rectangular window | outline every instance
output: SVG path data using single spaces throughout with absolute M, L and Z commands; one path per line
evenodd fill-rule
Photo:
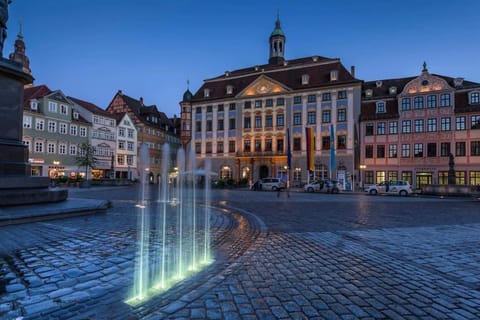
M 377 125 L 377 135 L 385 135 L 385 129 L 386 123 L 384 122 L 378 122 Z
M 266 107 L 272 107 L 273 105 L 273 99 L 266 99 L 265 104 Z
M 331 140 L 329 136 L 323 136 L 322 139 L 322 148 L 323 150 L 327 150 L 331 148 L 331 145 L 330 140 Z
M 255 128 L 262 128 L 262 117 L 260 116 L 255 116 Z
M 265 151 L 271 152 L 272 150 L 272 139 L 265 139 Z
M 251 101 L 245 101 L 244 104 L 244 109 L 251 109 Z
M 27 128 L 28 129 L 32 127 L 32 117 L 30 116 L 25 116 L 24 114 L 23 119 L 23 128 Z
M 70 155 L 77 155 L 77 146 L 75 145 L 70 145 L 69 152 Z
M 55 153 L 55 144 L 50 142 L 48 143 L 47 144 L 47 153 Z
M 125 150 L 125 141 L 121 140 L 118 140 L 118 149 Z
M 322 112 L 322 123 L 330 123 L 331 121 L 331 111 L 329 110 L 325 110 L 323 111 Z
M 414 100 L 414 109 L 423 109 L 424 105 L 424 100 L 423 96 L 418 96 L 420 97 L 415 97 Z
M 440 156 L 443 157 L 448 157 L 450 154 L 451 153 L 450 142 L 442 142 L 440 145 Z
M 365 158 L 373 158 L 373 145 L 366 145 L 365 148 Z
M 480 156 L 480 141 L 471 141 L 470 155 L 473 156 Z
M 134 142 L 128 141 L 127 142 L 127 150 L 130 151 L 134 151 Z
M 230 103 L 229 106 L 229 110 L 231 111 L 236 110 L 236 104 L 234 103 Z
M 234 130 L 236 127 L 236 123 L 235 118 L 230 118 L 229 121 L 229 130 Z
M 328 92 L 324 93 L 322 95 L 322 101 L 331 101 L 331 94 Z
M 212 142 L 206 142 L 206 153 L 210 153 L 208 154 L 212 153 Z
M 302 97 L 300 96 L 294 96 L 293 101 L 294 104 L 302 104 Z
M 277 98 L 277 100 L 276 105 L 279 106 L 283 106 L 285 105 L 285 101 L 284 98 Z
M 80 128 L 79 132 L 81 137 L 87 137 L 87 128 L 85 127 L 80 127 Z
M 346 117 L 346 109 L 338 109 L 337 112 L 337 122 L 345 122 L 347 120 Z
M 346 135 L 341 135 L 337 136 L 337 148 L 340 149 L 346 149 L 347 145 L 347 142 Z
M 472 115 L 471 118 L 471 129 L 480 129 L 480 115 Z
M 421 143 L 415 143 L 414 146 L 414 157 L 423 157 L 423 144 Z
M 59 154 L 65 155 L 67 152 L 66 144 L 62 144 L 64 143 L 60 144 L 59 145 Z
M 276 119 L 277 123 L 277 127 L 283 127 L 284 125 L 284 114 L 277 114 L 277 121 Z
M 480 171 L 470 171 L 470 175 L 469 179 L 470 185 L 476 185 L 476 186 L 480 185 Z
M 410 144 L 402 144 L 402 158 L 405 158 L 410 157 Z
M 397 146 L 396 144 L 393 144 L 389 145 L 389 158 L 397 158 Z
M 377 158 L 385 158 L 385 145 L 377 145 Z
M 123 165 L 125 164 L 125 160 L 124 155 L 117 155 L 117 161 L 118 165 Z
M 393 121 L 389 122 L 389 134 L 398 134 L 398 122 L 396 121 Z
M 427 97 L 427 108 L 436 108 L 437 106 L 437 96 L 435 95 L 430 95 L 428 96 Z
M 411 120 L 402 120 L 402 133 L 411 133 Z
M 34 149 L 36 153 L 43 153 L 43 142 L 41 141 L 36 141 L 35 144 L 35 149 Z
M 308 95 L 307 99 L 308 103 L 315 103 L 316 101 L 316 95 Z
M 268 128 L 272 128 L 273 126 L 273 116 L 271 115 L 266 115 L 265 120 L 265 127 Z
M 284 140 L 282 139 L 277 139 L 277 152 L 283 152 L 284 150 Z
M 75 136 L 77 135 L 77 130 L 79 128 L 75 125 L 70 125 L 70 135 Z
M 261 108 L 262 106 L 262 100 L 255 100 L 255 108 Z
M 376 113 L 384 113 L 386 112 L 385 107 L 385 103 L 381 102 L 378 102 L 376 106 Z
M 44 120 L 42 119 L 36 119 L 35 122 L 35 129 L 41 131 L 45 130 L 44 129 Z
M 208 113 L 212 113 L 213 111 L 213 107 L 210 105 L 209 104 L 206 108 L 206 112 Z
M 196 132 L 201 132 L 202 130 L 201 121 L 197 121 L 196 120 L 195 125 Z
M 368 136 L 373 136 L 374 134 L 374 124 L 372 123 L 367 123 L 365 129 L 365 135 Z
M 211 132 L 213 128 L 212 120 L 207 120 L 206 123 L 206 130 L 207 132 Z
M 49 102 L 48 105 L 48 111 L 51 112 L 55 112 L 56 114 L 57 110 L 57 103 L 53 102 Z
M 67 115 L 68 114 L 68 110 L 67 106 L 62 104 L 61 106 L 60 104 L 60 110 L 61 114 Z
M 308 124 L 315 124 L 316 122 L 316 112 L 314 111 L 309 111 L 307 114 L 307 120 Z
M 201 114 L 202 112 L 202 108 L 200 107 L 196 107 L 196 112 L 197 114 Z
M 450 131 L 451 129 L 451 118 L 447 117 L 443 118 L 441 118 L 441 131 Z
M 201 152 L 201 143 L 197 143 L 199 142 L 195 143 L 195 152 L 196 154 L 200 154 Z
M 217 119 L 217 130 L 219 131 L 223 131 L 224 129 L 224 120 L 223 118 L 221 119 Z
M 127 165 L 133 165 L 133 164 L 134 160 L 133 162 L 134 156 L 132 155 L 127 155 Z
M 415 132 L 423 132 L 424 130 L 424 120 L 422 119 L 416 119 L 414 120 Z
M 223 112 L 224 110 L 224 105 L 223 104 L 219 104 L 217 107 L 218 112 Z
M 221 142 L 217 142 L 217 146 L 216 147 L 217 153 L 223 153 L 224 151 L 224 146 L 223 141 L 219 141 Z
M 466 143 L 464 142 L 456 142 L 455 148 L 456 147 L 455 155 L 458 156 L 466 156 Z
M 301 149 L 301 138 L 297 137 L 293 138 L 293 150 L 296 151 L 300 151 Z
M 261 149 L 261 141 L 260 139 L 256 139 L 254 142 L 254 143 L 255 152 L 259 152 L 263 151 Z
M 464 116 L 458 116 L 460 117 L 456 117 L 456 130 L 459 131 L 466 130 L 466 117 Z
M 437 144 L 435 143 L 428 143 L 427 146 L 427 157 L 436 157 L 437 155 Z
M 299 125 L 303 124 L 301 122 L 301 112 L 295 112 L 293 116 L 293 125 Z
M 229 152 L 232 153 L 236 151 L 236 145 L 234 140 L 230 140 L 229 143 Z
M 431 118 L 427 120 L 427 131 L 430 132 L 436 132 L 437 130 L 437 119 L 435 118 Z
M 441 94 L 440 97 L 440 106 L 443 107 L 450 106 L 451 102 L 450 104 L 450 94 L 448 93 L 444 94 Z
M 121 137 L 125 137 L 125 128 L 120 127 L 118 133 L 119 136 Z
M 411 110 L 411 99 L 409 98 L 403 98 L 402 101 L 402 105 L 401 109 L 402 111 L 406 111 Z
M 134 130 L 132 129 L 128 129 L 128 135 L 127 133 L 128 138 L 134 138 Z
M 337 98 L 340 99 L 345 99 L 347 98 L 347 94 L 345 90 L 341 90 L 343 91 L 338 91 L 338 95 Z
M 478 92 L 473 92 L 472 94 L 471 92 L 470 99 L 470 104 L 479 104 L 480 102 L 480 93 Z

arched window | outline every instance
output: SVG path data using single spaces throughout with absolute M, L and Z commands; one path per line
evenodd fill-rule
M 232 169 L 228 166 L 223 166 L 221 170 L 220 171 L 220 179 L 224 180 L 233 178 L 232 177 Z

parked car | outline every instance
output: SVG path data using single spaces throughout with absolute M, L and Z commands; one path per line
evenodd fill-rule
M 280 189 L 284 189 L 286 186 L 285 182 L 283 181 L 279 178 L 263 178 L 261 181 L 260 185 L 260 189 L 263 190 L 271 190 L 276 191 Z
M 382 194 L 396 194 L 401 196 L 405 196 L 409 195 L 413 193 L 412 187 L 408 181 L 390 181 L 388 182 L 383 182 L 378 184 L 374 184 L 367 187 L 366 192 L 371 195 Z
M 334 180 L 325 180 L 321 181 L 315 180 L 310 183 L 305 185 L 304 187 L 304 191 L 309 192 L 323 192 L 330 193 L 334 194 L 339 193 L 338 182 Z

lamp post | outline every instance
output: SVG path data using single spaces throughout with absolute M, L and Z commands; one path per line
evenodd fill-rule
M 364 177 L 362 175 L 362 170 L 366 169 L 367 167 L 366 165 L 362 164 L 360 164 L 359 166 L 360 172 L 360 176 L 361 186 L 362 192 L 364 189 Z

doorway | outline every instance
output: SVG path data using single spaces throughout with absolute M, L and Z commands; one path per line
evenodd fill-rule
M 268 167 L 266 165 L 262 165 L 261 167 L 260 165 L 259 172 L 259 177 L 260 179 L 268 177 L 269 171 Z
M 418 172 L 416 175 L 416 184 L 415 188 L 420 189 L 425 185 L 431 185 L 432 183 L 432 178 L 433 174 L 430 172 Z

